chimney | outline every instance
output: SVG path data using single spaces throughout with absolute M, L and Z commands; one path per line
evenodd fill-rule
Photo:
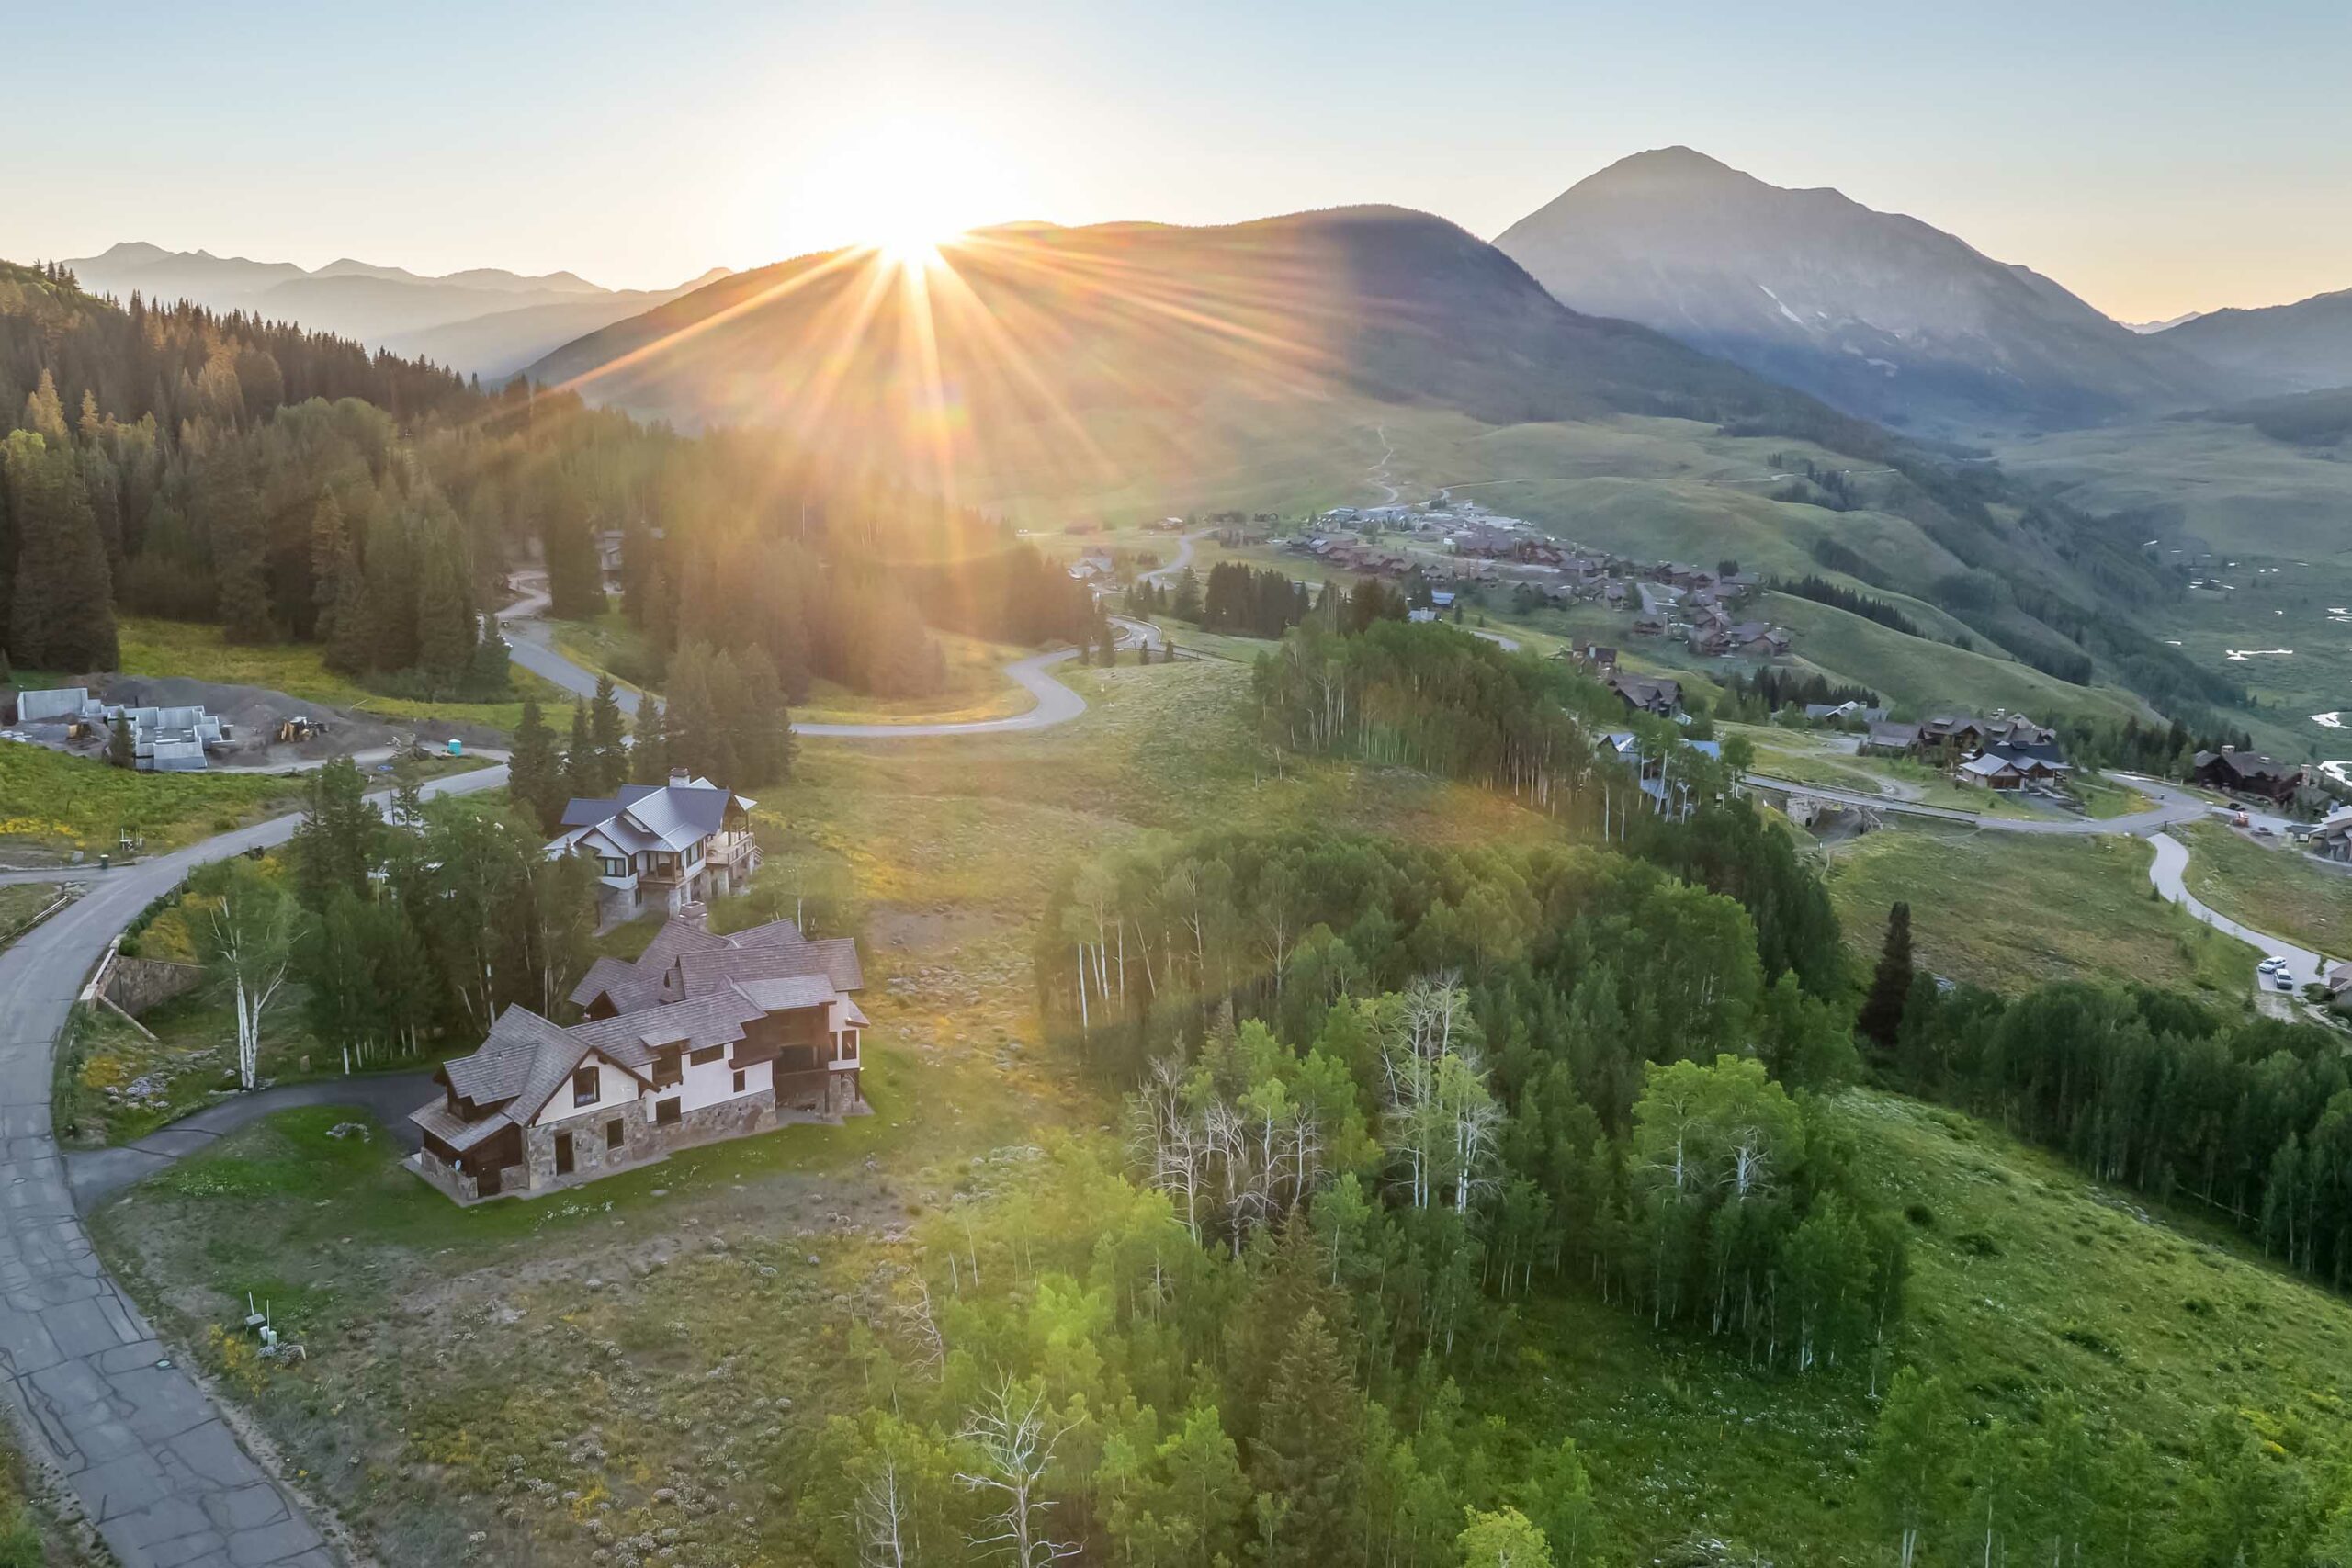
M 691 773 L 684 768 L 673 768 L 669 774 L 669 784 L 673 787 L 685 787 L 691 783 Z
M 699 901 L 690 901 L 680 904 L 675 914 L 676 919 L 695 928 L 707 930 L 707 909 L 706 905 Z
M 2221 749 L 2221 754 L 2225 755 L 2233 755 L 2236 750 L 2233 744 L 2225 742 Z

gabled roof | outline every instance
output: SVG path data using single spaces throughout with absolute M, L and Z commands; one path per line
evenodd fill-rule
M 567 998 L 575 1006 L 591 1007 L 600 995 L 610 1000 L 617 1012 L 627 1012 L 659 1004 L 662 998 L 660 974 L 644 972 L 637 965 L 616 957 L 604 956 L 595 960 Z
M 567 803 L 560 821 L 567 829 L 594 829 L 610 832 L 619 823 L 623 833 L 641 835 L 650 842 L 628 844 L 628 850 L 657 847 L 679 850 L 722 829 L 730 806 L 749 811 L 757 803 L 700 778 L 676 779 L 663 784 L 626 784 L 612 797 L 576 797 Z
M 521 1005 L 510 1005 L 495 1021 L 482 1045 L 468 1055 L 448 1060 L 440 1070 L 444 1078 L 460 1098 L 483 1105 L 503 1102 L 520 1097 L 529 1081 L 537 1060 L 544 1051 L 570 1052 L 575 1061 L 580 1048 L 557 1026 Z
M 728 948 L 682 953 L 677 962 L 675 996 L 690 998 L 736 982 L 821 976 L 841 992 L 863 988 L 862 966 L 853 939 L 838 938 L 815 941 L 785 942 L 754 948 Z
M 698 921 L 681 916 L 673 916 L 662 926 L 637 961 L 640 969 L 658 973 L 669 969 L 680 954 L 689 952 L 722 949 L 731 945 L 728 938 L 713 934 Z
M 657 1051 L 673 1045 L 693 1050 L 736 1043 L 744 1037 L 742 1025 L 761 1016 L 764 1009 L 730 987 L 694 999 L 671 1003 L 579 1024 L 563 1033 L 603 1051 L 628 1068 L 637 1069 L 650 1066 Z
M 1996 754 L 1987 752 L 1970 759 L 1959 765 L 1961 772 L 1982 777 L 1996 777 L 2004 773 L 2014 773 L 2019 771 L 2016 764 Z

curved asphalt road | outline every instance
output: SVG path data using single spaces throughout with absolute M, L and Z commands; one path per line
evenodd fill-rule
M 958 722 L 886 724 L 838 724 L 793 722 L 792 730 L 797 736 L 867 739 L 888 739 L 994 734 L 1038 730 L 1064 723 L 1086 712 L 1085 699 L 1050 675 L 1051 667 L 1076 655 L 1076 649 L 1061 649 L 1030 656 L 1004 666 L 1004 673 L 1036 699 L 1031 709 L 1005 718 Z M 571 660 L 552 645 L 552 628 L 538 616 L 548 603 L 544 588 L 534 587 L 519 601 L 497 613 L 514 663 L 574 694 L 593 697 L 598 685 L 598 675 Z M 634 718 L 643 700 L 637 691 L 616 683 L 616 702 L 623 713 Z
M 2150 868 L 2150 881 L 2162 897 L 2180 906 L 2198 919 L 2259 950 L 2264 954 L 2287 958 L 2289 971 L 2296 987 L 2324 979 L 2329 962 L 2324 956 L 2235 921 L 2206 906 L 2185 888 L 2185 873 L 2190 857 L 2185 845 L 2166 833 L 2158 832 L 2150 836 L 2156 853 Z
M 1859 791 L 1808 784 L 1750 772 L 1742 781 L 1751 786 L 1776 792 L 1792 792 L 1894 814 L 1917 817 L 1997 831 L 2054 836 L 2145 835 L 2165 828 L 2208 818 L 2212 805 L 2169 784 L 2138 775 L 2123 774 L 2137 790 L 2154 796 L 2159 804 L 2151 809 L 2110 818 L 2005 818 L 1926 805 Z
M 138 1309 L 106 1273 L 78 1217 L 50 1118 L 51 1056 L 70 1009 L 107 943 L 139 911 L 200 863 L 288 840 L 300 818 L 288 815 L 150 861 L 105 872 L 74 868 L 91 886 L 85 896 L 0 953 L 0 1381 L 36 1451 L 55 1464 L 124 1568 L 175 1568 L 184 1564 L 324 1568 L 339 1560 L 292 1495 L 251 1457 L 204 1392 L 173 1359 Z M 503 784 L 505 768 L 492 767 L 427 783 L 428 795 L 468 793 Z

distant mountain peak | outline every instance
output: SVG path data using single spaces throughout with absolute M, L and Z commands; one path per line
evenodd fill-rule
M 1962 240 L 1912 217 L 1873 210 L 1830 187 L 1782 188 L 1683 146 L 1636 153 L 1587 177 L 1504 232 L 1495 243 L 1564 303 L 1579 311 L 1635 321 L 1865 417 L 1972 439 L 1995 431 L 2063 427 L 2210 402 L 2219 387 L 2212 368 L 2170 344 L 2132 333 L 2043 275 L 1988 258 Z

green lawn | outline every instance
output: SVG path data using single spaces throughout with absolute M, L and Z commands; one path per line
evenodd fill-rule
M 0 947 L 11 942 L 40 916 L 63 896 L 63 888 L 52 883 L 0 885 Z
M 2154 852 L 2143 840 L 2109 837 L 2057 837 L 1906 827 L 1871 834 L 1838 848 L 1828 867 L 1828 886 L 1850 947 L 1865 965 L 1875 958 L 1890 906 L 1900 899 L 1911 904 L 1915 944 L 1922 966 L 1946 976 L 2014 993 L 2050 980 L 2072 978 L 2125 979 L 2209 994 L 2222 1005 L 2241 1005 L 2247 990 L 2245 948 L 2153 897 L 2146 873 Z
M 2190 860 L 2185 879 L 2191 893 L 2214 909 L 2253 928 L 2267 931 L 2315 952 L 2338 957 L 2352 956 L 2352 877 L 2329 869 L 2296 849 L 2255 841 L 2220 822 L 2197 822 L 2169 830 L 2189 849 Z

